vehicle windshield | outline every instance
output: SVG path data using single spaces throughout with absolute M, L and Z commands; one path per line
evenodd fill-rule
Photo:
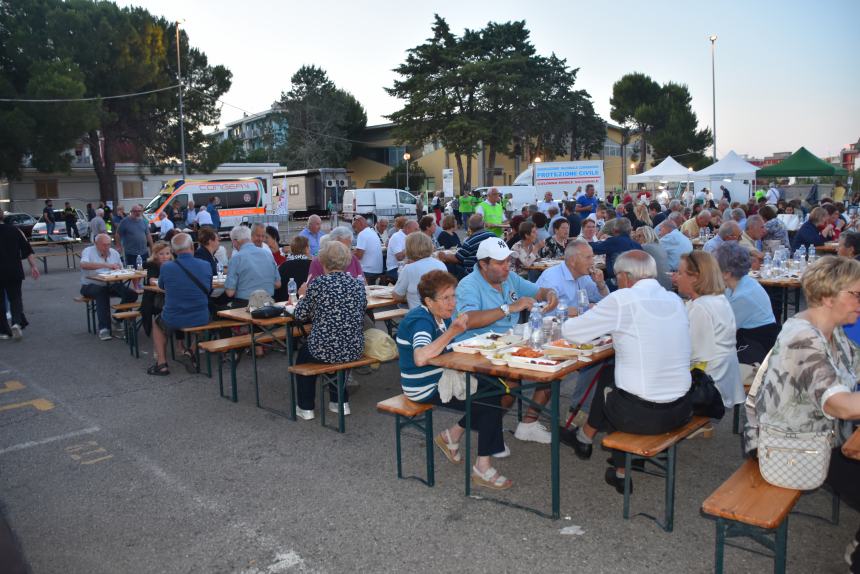
M 152 199 L 146 206 L 144 209 L 144 214 L 153 214 L 160 207 L 165 203 L 170 196 L 170 194 L 159 194 Z

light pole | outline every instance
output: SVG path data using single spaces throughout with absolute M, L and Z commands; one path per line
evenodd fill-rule
M 713 124 L 712 128 L 713 142 L 713 159 L 715 163 L 717 160 L 716 120 L 715 101 L 715 43 L 717 39 L 717 35 L 714 34 L 709 37 L 711 44 L 712 68 L 712 102 Z
M 182 172 L 183 180 L 187 179 L 186 158 L 185 152 L 184 129 L 183 91 L 181 70 L 180 49 L 180 21 L 176 21 L 176 45 L 177 67 L 177 74 L 179 85 L 179 117 L 180 137 Z
M 411 158 L 411 155 L 407 152 L 403 154 L 403 158 L 405 162 L 406 166 L 406 184 L 405 189 L 407 192 L 410 190 L 409 183 L 409 162 Z

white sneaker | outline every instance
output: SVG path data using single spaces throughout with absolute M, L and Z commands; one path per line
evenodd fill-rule
M 305 420 L 314 420 L 315 416 L 314 410 L 306 410 L 297 408 L 296 413 L 299 418 Z
M 535 442 L 543 444 L 551 444 L 551 434 L 546 427 L 536 421 L 529 423 L 521 422 L 519 423 L 514 435 L 518 440 Z
M 329 402 L 328 407 L 329 411 L 334 413 L 338 413 L 338 403 L 334 402 Z M 344 402 L 343 407 L 344 405 L 344 415 L 346 416 L 351 414 L 349 402 Z
M 16 340 L 20 340 L 22 337 L 22 329 L 20 325 L 16 324 L 15 324 L 11 326 L 12 338 Z
M 101 329 L 99 332 L 99 336 L 100 340 L 104 341 L 108 341 L 112 339 L 113 338 L 110 329 Z
M 493 454 L 492 457 L 499 459 L 507 458 L 510 457 L 511 453 L 510 449 L 506 443 L 504 443 L 504 450 L 500 452 Z

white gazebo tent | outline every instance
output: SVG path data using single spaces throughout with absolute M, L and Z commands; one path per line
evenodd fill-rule
M 680 182 L 687 182 L 690 178 L 691 172 L 685 167 L 679 163 L 670 156 L 667 156 L 660 164 L 651 169 L 640 174 L 632 175 L 627 178 L 628 183 L 639 183 Z
M 744 202 L 752 196 L 752 191 L 755 181 L 756 171 L 760 168 L 748 162 L 739 156 L 732 150 L 727 155 L 717 162 L 697 172 L 691 174 L 691 179 L 700 182 L 708 182 L 708 186 L 714 194 L 716 201 L 722 196 L 718 191 L 720 185 L 726 185 L 732 196 L 732 200 Z M 745 197 L 740 196 L 746 191 Z

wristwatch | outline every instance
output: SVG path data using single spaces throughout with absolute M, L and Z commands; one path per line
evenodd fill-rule
M 500 306 L 500 311 L 501 309 L 505 316 L 509 316 L 510 314 L 510 309 L 508 304 L 504 304 Z

